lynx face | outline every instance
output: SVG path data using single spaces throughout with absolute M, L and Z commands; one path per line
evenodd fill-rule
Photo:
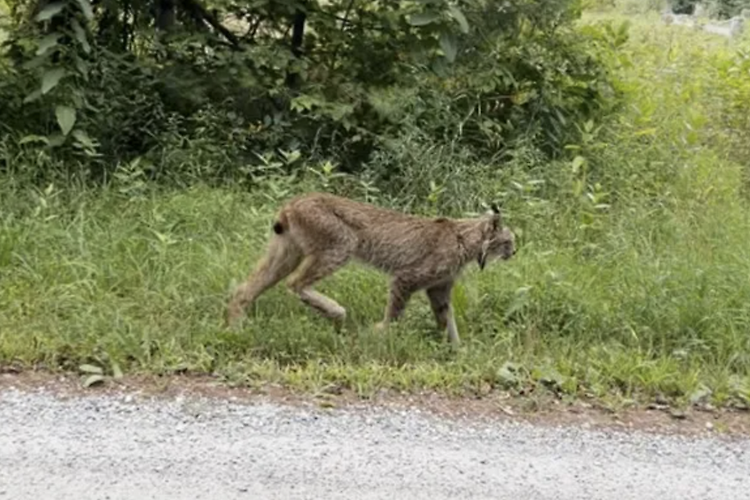
M 510 229 L 502 226 L 502 217 L 498 211 L 494 210 L 488 214 L 489 220 L 485 231 L 480 253 L 477 259 L 480 269 L 484 269 L 487 263 L 496 259 L 508 260 L 516 253 L 515 242 L 515 236 Z
M 482 264 L 485 264 L 490 261 L 497 259 L 508 260 L 516 253 L 515 240 L 515 234 L 508 228 L 506 227 L 501 230 L 493 232 L 490 238 L 485 243 L 484 256 Z

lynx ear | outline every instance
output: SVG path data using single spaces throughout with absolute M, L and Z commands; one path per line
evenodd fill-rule
M 490 211 L 488 213 L 490 220 L 492 224 L 492 230 L 497 231 L 502 225 L 502 216 L 501 211 L 497 203 L 492 203 L 490 207 Z

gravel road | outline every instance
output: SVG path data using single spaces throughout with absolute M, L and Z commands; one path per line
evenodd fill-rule
M 591 499 L 604 500 L 745 499 L 750 491 L 750 441 L 696 438 L 535 427 L 526 424 L 445 420 L 413 410 L 373 409 L 319 410 L 262 403 L 249 404 L 200 398 L 138 399 L 126 395 L 59 398 L 50 393 L 0 390 L 0 497 L 14 500 L 93 499 L 392 499 Z

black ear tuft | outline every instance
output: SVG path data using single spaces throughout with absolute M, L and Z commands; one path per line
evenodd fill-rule
M 491 214 L 492 228 L 495 232 L 501 225 L 502 217 L 499 206 L 495 202 L 491 206 Z

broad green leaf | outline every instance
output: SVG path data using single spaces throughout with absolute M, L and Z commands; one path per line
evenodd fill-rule
M 103 373 L 103 369 L 100 367 L 94 365 L 88 364 L 83 364 L 79 366 L 79 370 L 86 373 L 90 373 L 101 374 Z
M 87 62 L 79 57 L 75 56 L 75 65 L 78 72 L 82 77 L 88 81 L 89 66 Z
M 73 137 L 83 146 L 92 149 L 96 147 L 95 143 L 93 141 L 90 137 L 84 130 L 77 129 L 72 132 Z
M 572 173 L 577 174 L 580 169 L 584 164 L 585 162 L 585 158 L 581 156 L 577 156 L 573 159 L 572 164 Z
M 70 106 L 59 105 L 55 107 L 55 112 L 58 124 L 63 134 L 67 136 L 70 132 L 75 124 L 76 120 L 76 110 Z
M 48 63 L 49 61 L 49 55 L 47 54 L 36 56 L 27 61 L 22 64 L 22 68 L 28 70 L 33 70 L 38 68 Z
M 37 56 L 44 54 L 48 50 L 58 44 L 58 40 L 61 36 L 61 33 L 55 32 L 47 35 L 40 39 L 38 44 L 38 48 L 36 52 Z
M 42 94 L 40 89 L 36 89 L 24 98 L 23 103 L 26 104 L 35 101 L 40 98 Z
M 85 108 L 85 100 L 84 93 L 81 88 L 75 88 L 71 90 L 70 97 L 71 101 L 69 104 L 77 110 Z
M 40 22 L 48 20 L 58 14 L 65 8 L 66 2 L 61 1 L 59 2 L 54 2 L 49 4 L 42 9 L 36 17 L 36 20 Z
M 432 11 L 426 11 L 424 12 L 418 13 L 411 16 L 408 21 L 412 26 L 423 26 L 431 23 L 439 19 L 440 15 L 436 12 Z
M 80 24 L 76 19 L 72 19 L 71 25 L 75 34 L 76 38 L 83 48 L 86 53 L 90 53 L 91 49 L 90 45 L 87 39 L 86 32 Z
M 316 106 L 319 106 L 323 103 L 318 99 L 316 97 L 304 94 L 302 94 L 294 98 L 293 98 L 290 104 L 292 110 L 299 111 L 308 111 L 312 109 Z
M 56 133 L 49 136 L 48 135 L 49 142 L 49 146 L 54 148 L 63 145 L 65 142 L 66 136 L 63 135 L 58 133 Z
M 93 385 L 102 383 L 105 381 L 105 377 L 102 375 L 96 374 L 88 376 L 83 383 L 84 388 L 85 387 L 89 387 Z
M 461 31 L 464 33 L 469 33 L 469 26 L 467 21 L 464 15 L 459 8 L 453 5 L 449 5 L 448 8 L 455 20 L 459 23 Z
M 80 6 L 81 10 L 88 21 L 89 20 L 93 19 L 93 12 L 91 4 L 89 0 L 77 0 L 77 1 Z
M 27 143 L 34 142 L 40 142 L 45 144 L 49 144 L 49 141 L 47 137 L 38 135 L 29 135 L 24 137 L 19 141 L 19 145 L 23 145 Z
M 440 37 L 440 45 L 446 57 L 449 62 L 454 62 L 456 57 L 457 51 L 457 46 L 455 38 L 452 34 L 447 32 L 443 32 Z
M 59 82 L 65 75 L 65 70 L 62 68 L 55 68 L 45 72 L 42 78 L 42 83 L 41 90 L 42 94 L 46 94 L 56 86 Z
M 431 64 L 431 68 L 434 73 L 438 76 L 442 78 L 446 78 L 449 74 L 447 64 L 445 59 L 441 58 L 435 58 Z

